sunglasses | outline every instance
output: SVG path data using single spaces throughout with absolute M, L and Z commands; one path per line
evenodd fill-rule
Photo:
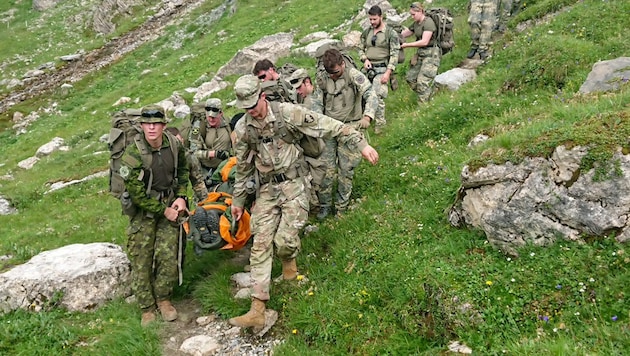
M 205 109 L 207 111 L 221 112 L 220 111 L 218 108 L 210 106 L 206 106 Z
M 326 69 L 326 72 L 331 75 L 339 74 L 341 70 L 339 69 L 338 69 L 334 71 Z
M 164 113 L 158 110 L 150 110 L 148 111 L 143 111 L 141 114 L 142 117 L 149 118 L 153 118 L 151 117 L 158 118 L 164 118 Z
M 372 46 L 375 46 L 376 44 L 377 37 L 375 33 L 371 39 L 371 42 Z
M 265 80 L 267 76 L 267 72 L 264 72 L 266 73 L 257 76 L 259 80 Z
M 298 78 L 290 80 L 290 84 L 294 85 L 298 83 L 300 80 L 300 78 Z

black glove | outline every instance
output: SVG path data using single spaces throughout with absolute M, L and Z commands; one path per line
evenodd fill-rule
M 216 150 L 215 157 L 220 159 L 223 160 L 228 159 L 230 156 L 228 152 L 229 151 L 217 151 Z

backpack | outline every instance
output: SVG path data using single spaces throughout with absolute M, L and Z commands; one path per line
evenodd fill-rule
M 319 82 L 321 75 L 327 76 L 323 63 L 323 56 L 325 52 L 329 49 L 334 48 L 338 49 L 341 53 L 343 57 L 347 70 L 351 67 L 356 69 L 358 67 L 353 57 L 348 54 L 343 48 L 340 48 L 340 45 L 336 43 L 328 43 L 320 46 L 316 51 L 315 56 L 317 60 L 316 69 L 317 67 L 316 76 Z
M 261 82 L 261 90 L 266 94 L 266 98 L 271 102 L 284 102 L 297 103 L 297 94 L 293 87 L 285 81 L 281 79 L 275 81 L 267 81 Z
M 439 7 L 437 8 L 433 8 L 426 10 L 425 15 L 430 16 L 436 25 L 437 28 L 436 43 L 441 49 L 443 55 L 451 52 L 455 45 L 453 31 L 453 16 L 449 9 Z
M 152 155 L 141 136 L 142 130 L 140 124 L 137 120 L 141 113 L 141 109 L 125 109 L 112 114 L 111 127 L 108 140 L 108 147 L 110 152 L 109 169 L 109 190 L 110 194 L 121 201 L 124 215 L 134 215 L 135 211 L 125 187 L 125 182 L 120 171 L 122 164 L 122 159 L 127 147 L 131 144 L 135 144 L 141 154 L 142 163 L 143 169 L 150 171 L 152 162 Z M 179 142 L 173 135 L 165 131 L 164 133 L 167 137 L 174 157 L 175 171 L 175 176 L 177 169 L 177 162 Z M 148 187 L 151 188 L 152 172 L 149 172 L 149 182 Z
M 286 142 L 299 145 L 302 149 L 305 156 L 317 158 L 321 155 L 325 145 L 322 139 L 318 137 L 314 137 L 298 133 L 294 133 L 286 127 L 284 120 L 280 119 L 276 119 L 274 122 L 274 134 L 273 138 L 279 138 Z M 254 128 L 249 125 L 247 126 L 250 151 L 258 151 L 257 146 L 260 142 L 262 138 Z M 274 115 L 277 118 L 281 118 L 279 104 L 278 102 L 270 102 L 270 106 Z
M 288 62 L 281 66 L 278 70 L 279 75 L 286 78 L 290 76 L 295 70 L 299 69 L 299 67 L 292 63 Z

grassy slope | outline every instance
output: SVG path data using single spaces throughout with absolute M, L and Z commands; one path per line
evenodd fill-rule
M 543 354 L 621 354 L 630 347 L 627 286 L 630 282 L 627 253 L 610 236 L 582 246 L 564 242 L 549 248 L 526 247 L 518 259 L 508 259 L 488 246 L 482 233 L 449 227 L 443 211 L 453 202 L 462 165 L 517 160 L 527 154 L 546 155 L 559 143 L 594 143 L 593 161 L 602 159 L 614 146 L 627 144 L 629 91 L 625 88 L 614 94 L 579 97 L 574 96 L 595 61 L 627 55 L 630 49 L 625 23 L 630 6 L 624 2 L 532 0 L 510 25 L 562 9 L 552 20 L 519 34 L 512 30 L 495 44 L 495 57 L 479 71 L 478 79 L 454 93 L 439 93 L 430 104 L 417 110 L 414 94 L 404 85 L 387 100 L 389 128 L 384 136 L 370 138 L 383 157 L 378 167 L 360 166 L 355 181 L 356 209 L 343 219 L 325 222 L 317 233 L 305 237 L 299 265 L 312 281 L 305 287 L 274 286 L 271 306 L 282 314 L 273 332 L 287 338 L 279 354 L 434 354 L 444 349 L 449 340 L 460 339 L 478 353 Z M 106 154 L 92 155 L 94 151 L 107 150 L 103 143 L 93 143 L 108 129 L 111 104 L 123 95 L 141 99 L 139 105 L 156 101 L 191 85 L 202 73 L 212 74 L 241 47 L 267 34 L 295 29 L 297 38 L 316 30 L 329 29 L 356 13 L 360 1 L 334 1 L 324 9 L 314 1 L 269 1 L 263 9 L 254 1 L 239 1 L 237 14 L 208 27 L 199 18 L 220 3 L 210 0 L 190 16 L 192 20 L 169 31 L 192 34 L 175 50 L 173 36 L 164 36 L 78 84 L 67 98 L 58 94 L 20 104 L 16 109 L 25 110 L 43 105 L 43 100 L 58 102 L 63 115 L 43 116 L 26 134 L 16 137 L 9 132 L 0 133 L 0 174 L 13 173 L 15 180 L 1 182 L 0 191 L 20 209 L 20 215 L 0 216 L 0 253 L 15 256 L 3 265 L 21 263 L 40 251 L 76 242 L 107 241 L 124 244 L 125 219 L 119 216 L 117 202 L 108 196 L 105 178 L 44 195 L 47 182 L 80 178 L 106 168 Z M 38 354 L 46 349 L 64 353 L 158 354 L 156 330 L 139 330 L 135 307 L 117 302 L 91 315 L 68 314 L 58 310 L 37 314 L 18 312 L 0 317 L 0 334 L 12 336 L 0 341 L 0 353 Z M 195 296 L 208 309 L 229 317 L 247 310 L 248 304 L 230 300 L 228 276 L 240 268 L 225 262 L 231 256 L 218 252 L 189 259 L 188 278 L 176 297 Z M 456 50 L 444 58 L 441 72 L 456 66 L 467 51 L 466 1 L 444 1 L 457 15 Z M 63 137 L 73 148 L 71 152 L 57 152 L 27 172 L 13 167 L 54 136 Z M 479 132 L 495 137 L 481 148 L 467 149 L 466 143 Z M 470 302 L 475 312 L 459 314 L 456 306 Z M 3 56 L 27 50 L 28 46 L 13 50 L 2 48 Z M 234 96 L 229 89 L 217 95 L 230 101 Z M 220 42 L 215 33 L 224 29 L 229 36 Z M 294 61 L 307 66 L 312 60 L 295 57 Z M 181 63 L 179 58 L 187 53 L 195 55 Z M 401 12 L 407 3 L 392 2 Z M 70 52 L 65 47 L 49 58 Z M 153 71 L 140 77 L 144 69 Z

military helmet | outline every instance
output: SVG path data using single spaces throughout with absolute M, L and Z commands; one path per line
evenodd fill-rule
M 149 105 L 142 108 L 139 120 L 140 123 L 164 123 L 164 124 L 168 123 L 165 113 L 164 108 L 158 105 Z

